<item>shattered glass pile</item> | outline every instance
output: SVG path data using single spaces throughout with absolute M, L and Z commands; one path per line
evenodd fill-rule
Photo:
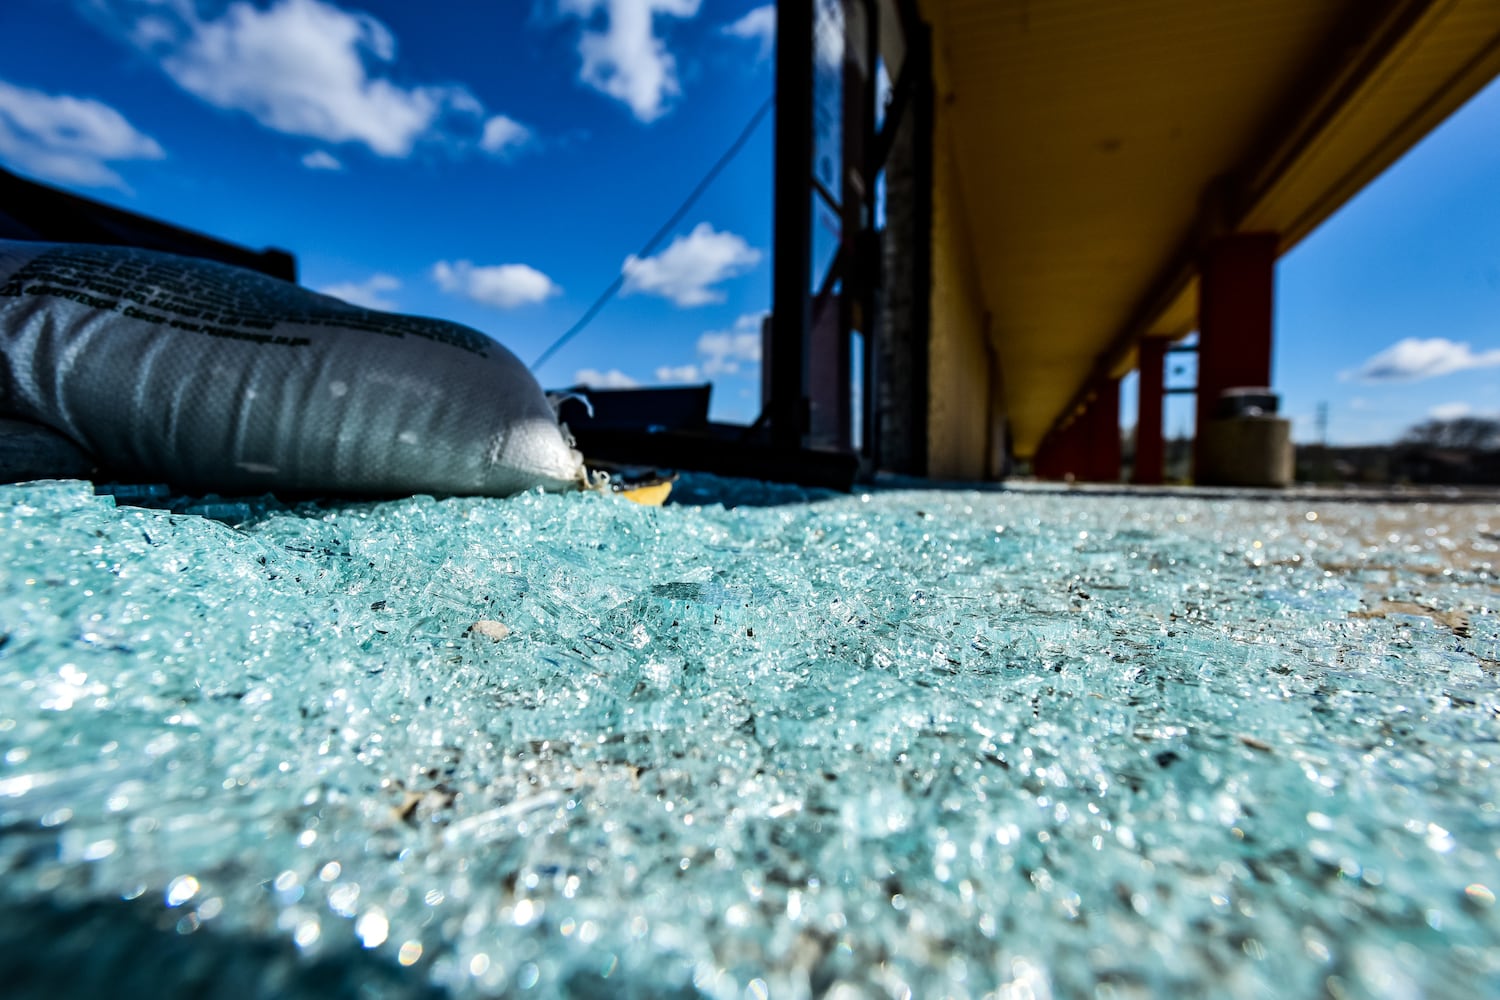
M 833 497 L 699 476 L 678 484 L 683 503 L 653 510 L 594 495 L 282 506 L 268 500 L 148 510 L 70 482 L 0 488 L 0 979 L 9 995 L 908 997 L 1469 996 L 1500 993 L 1499 632 L 1495 508 L 927 490 Z

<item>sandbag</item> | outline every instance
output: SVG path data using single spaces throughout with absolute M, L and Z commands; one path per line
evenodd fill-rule
M 354 494 L 506 495 L 536 486 L 563 490 L 585 484 L 582 457 L 572 448 L 537 382 L 512 352 L 475 330 L 450 322 L 366 310 L 267 276 L 213 262 L 139 249 L 0 241 L 0 415 L 32 420 L 64 434 L 107 467 L 192 490 L 250 494 L 271 491 Z

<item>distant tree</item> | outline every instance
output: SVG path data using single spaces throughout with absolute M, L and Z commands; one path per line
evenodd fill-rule
M 1451 419 L 1431 419 L 1413 426 L 1402 435 L 1399 443 L 1467 450 L 1486 450 L 1500 448 L 1500 419 L 1486 417 L 1467 416 Z

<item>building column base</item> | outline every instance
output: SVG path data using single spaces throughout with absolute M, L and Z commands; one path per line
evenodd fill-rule
M 1257 415 L 1211 420 L 1201 430 L 1198 444 L 1196 485 L 1280 488 L 1288 486 L 1294 479 L 1294 450 L 1291 440 L 1291 420 L 1267 415 Z

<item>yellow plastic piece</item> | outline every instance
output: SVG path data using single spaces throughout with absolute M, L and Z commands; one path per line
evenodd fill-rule
M 663 481 L 620 491 L 620 495 L 632 502 L 646 506 L 662 506 L 669 497 L 672 487 L 672 481 Z

